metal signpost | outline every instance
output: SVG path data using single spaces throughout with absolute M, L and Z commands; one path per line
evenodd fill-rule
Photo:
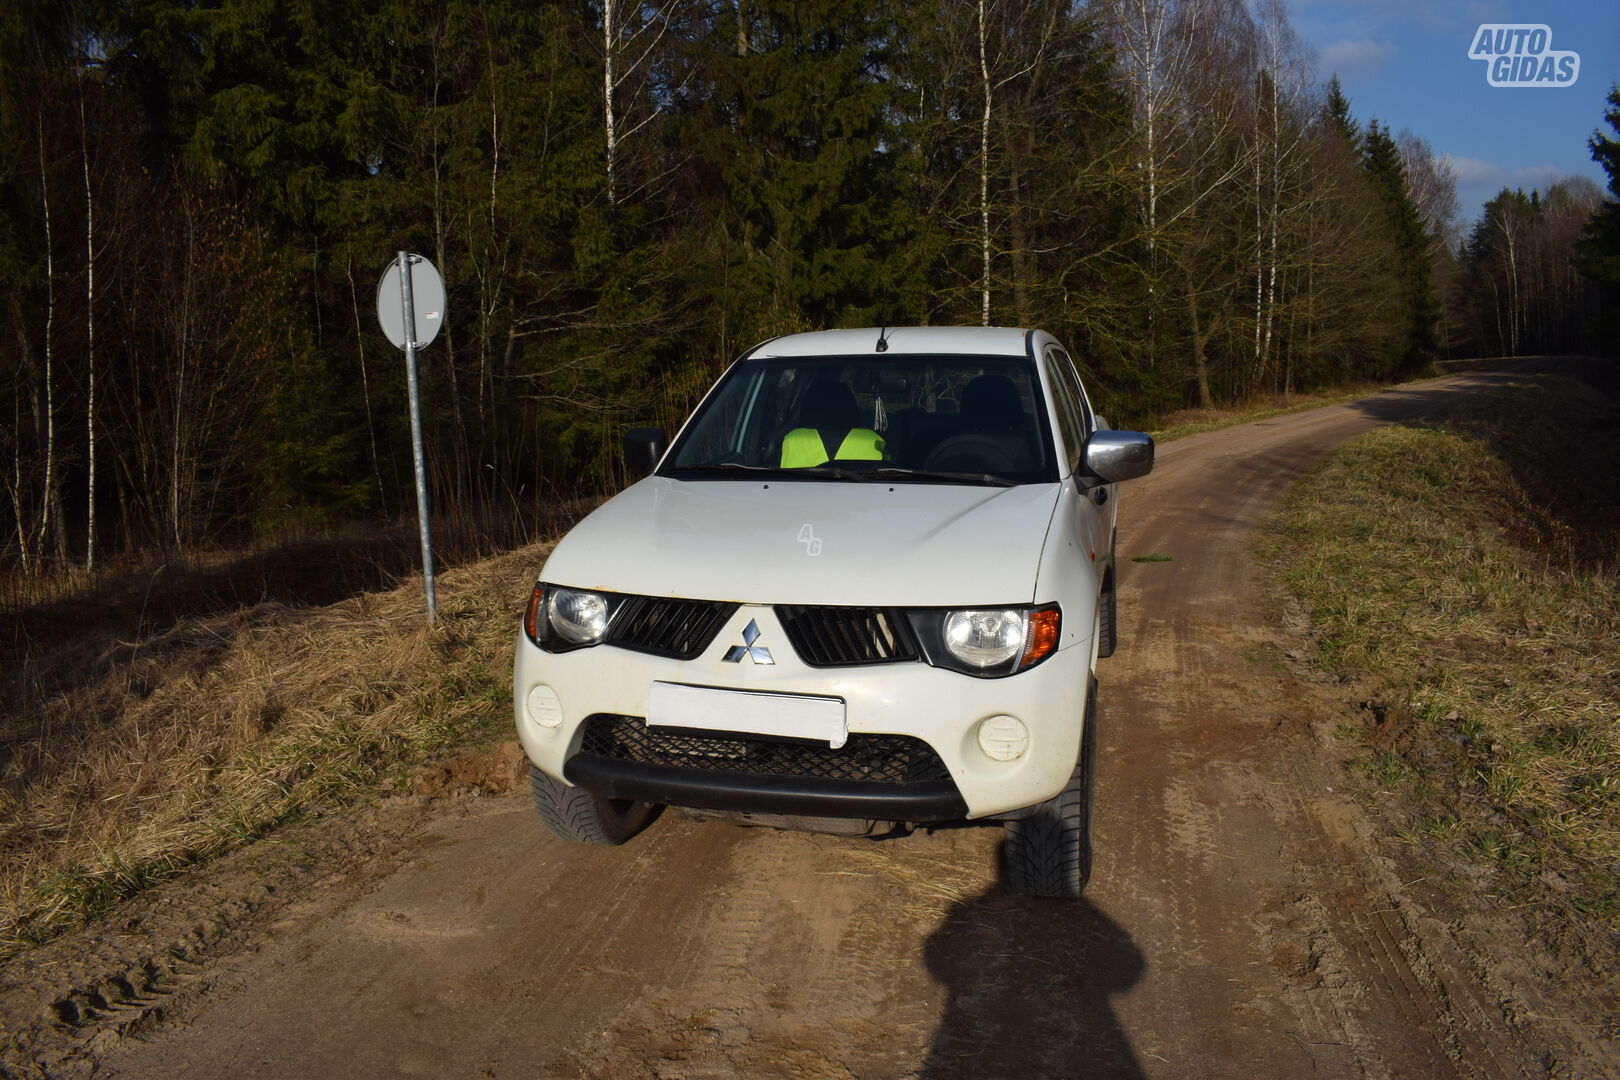
M 419 511 L 419 528 L 422 551 L 428 621 L 430 626 L 436 621 L 436 591 L 430 532 L 429 513 L 416 357 L 417 350 L 427 346 L 437 335 L 444 321 L 445 295 L 442 279 L 433 264 L 424 257 L 401 251 L 385 272 L 378 289 L 377 312 L 384 333 L 395 346 L 403 349 L 406 357 L 416 491 Z

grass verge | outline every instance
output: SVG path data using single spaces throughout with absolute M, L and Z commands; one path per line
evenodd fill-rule
M 440 750 L 508 730 L 512 636 L 543 548 L 534 546 L 446 572 L 439 580 L 440 624 L 432 631 L 424 625 L 420 578 L 391 591 L 356 595 L 325 607 L 289 607 L 273 601 L 175 621 L 159 632 L 129 641 L 94 636 L 62 644 L 43 666 L 82 665 L 82 679 L 42 679 L 56 688 L 8 719 L 0 816 L 0 954 L 14 952 L 82 924 L 126 895 L 307 814 L 329 810 L 371 792 L 403 788 L 413 767 Z
M 1423 850 L 1452 883 L 1539 914 L 1545 929 L 1620 931 L 1620 588 L 1620 407 L 1593 386 L 1567 377 L 1539 376 L 1470 400 L 1439 423 L 1382 428 L 1336 452 L 1296 486 L 1284 503 L 1267 545 L 1291 594 L 1308 612 L 1317 668 L 1375 687 L 1364 723 L 1340 728 L 1357 746 L 1351 764 L 1369 794 L 1394 811 L 1398 838 Z

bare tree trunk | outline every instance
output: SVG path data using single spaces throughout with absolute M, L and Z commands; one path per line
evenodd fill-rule
M 1266 250 L 1262 258 L 1264 277 L 1264 293 L 1258 305 L 1256 382 L 1263 382 L 1265 369 L 1273 360 L 1273 336 L 1277 298 L 1279 232 L 1281 212 L 1281 179 L 1284 153 L 1282 128 L 1281 87 L 1286 79 L 1290 88 L 1295 85 L 1290 72 L 1284 69 L 1284 38 L 1288 33 L 1285 14 L 1277 0 L 1271 0 L 1264 22 L 1265 62 L 1263 68 L 1267 92 L 1264 137 L 1269 165 L 1268 186 L 1263 203 L 1265 215 Z
M 488 297 L 487 304 L 481 296 L 481 329 L 479 345 L 480 437 L 480 463 L 486 460 L 483 450 L 486 429 L 490 433 L 492 447 L 488 457 L 496 462 L 499 469 L 503 460 L 500 447 L 501 427 L 496 418 L 496 406 L 490 360 L 491 323 L 498 303 L 499 285 L 496 285 L 496 296 Z M 493 265 L 497 241 L 497 209 L 500 144 L 498 111 L 492 92 L 491 111 L 491 137 L 492 151 L 489 186 L 488 225 L 489 247 L 489 261 Z M 483 423 L 485 394 L 488 398 L 488 423 Z M 493 484 L 489 497 L 493 500 Z
M 1028 326 L 1033 321 L 1029 307 L 1029 289 L 1028 244 L 1023 215 L 1020 208 L 1020 174 L 1019 156 L 1014 150 L 1014 140 L 1005 119 L 1004 109 L 1003 137 L 1008 159 L 1008 206 L 1010 250 L 1013 277 L 1014 321 L 1021 326 Z
M 495 316 L 499 309 L 506 267 L 497 225 L 500 143 L 498 103 L 492 91 L 491 100 L 491 140 L 492 150 L 487 217 L 486 263 L 488 274 L 481 274 L 479 309 L 479 412 L 478 455 L 474 466 L 479 474 L 474 489 L 483 492 L 483 508 L 487 520 L 493 521 L 497 481 L 506 465 L 502 447 L 502 427 L 498 417 L 491 355 Z M 491 463 L 493 468 L 486 477 L 482 463 Z M 484 423 L 486 395 L 488 407 L 488 421 Z M 490 73 L 493 80 L 494 60 L 490 58 Z
M 1156 357 L 1158 261 L 1158 167 L 1156 141 L 1156 112 L 1150 109 L 1146 119 L 1146 147 L 1145 158 L 1148 186 L 1147 209 L 1148 231 L 1148 253 L 1147 362 L 1149 368 L 1153 368 Z
M 616 204 L 615 176 L 617 147 L 614 102 L 616 45 L 614 0 L 602 0 L 604 53 L 603 100 L 605 147 L 606 193 L 609 206 Z
M 184 429 L 187 413 L 187 380 L 191 332 L 196 250 L 196 231 L 195 208 L 188 204 L 185 208 L 185 242 L 176 339 L 176 378 L 174 390 L 169 470 L 169 494 L 170 534 L 177 551 L 183 551 L 185 542 L 182 520 L 182 480 L 184 469 Z
M 1315 308 L 1316 299 L 1314 291 L 1314 263 L 1308 263 L 1305 293 L 1308 298 L 1309 307 L 1306 313 L 1306 329 L 1304 355 L 1308 362 L 1314 359 L 1314 342 Z
M 1187 283 L 1187 299 L 1190 327 L 1192 335 L 1194 368 L 1200 407 L 1207 408 L 1212 407 L 1212 397 L 1209 376 L 1206 346 L 1214 327 L 1213 321 L 1207 326 L 1201 326 L 1196 284 L 1189 276 Z
M 7 489 L 11 500 L 18 544 L 20 564 L 25 577 L 34 575 L 35 569 L 27 522 L 27 496 L 23 489 L 22 448 L 22 417 L 20 397 L 23 391 L 20 381 L 14 384 L 12 430 L 16 437 L 13 450 L 12 468 L 7 480 Z M 23 329 L 20 306 L 14 299 L 14 307 L 19 343 L 25 356 L 28 344 Z
M 447 228 L 445 220 L 443 189 L 443 156 L 440 152 L 438 118 L 440 77 L 436 44 L 434 53 L 433 94 L 431 103 L 434 236 L 434 259 L 442 274 L 447 270 Z M 447 320 L 441 331 L 445 348 L 445 370 L 450 395 L 452 422 L 455 430 L 451 443 L 455 475 L 464 476 L 470 471 L 466 468 L 467 442 L 460 395 L 453 324 Z
M 1511 351 L 1508 344 L 1507 331 L 1503 322 L 1504 313 L 1502 300 L 1497 282 L 1494 275 L 1489 275 L 1487 279 L 1490 285 L 1492 294 L 1492 308 L 1495 318 L 1499 347 L 1502 351 L 1502 355 L 1510 355 Z
M 1254 203 L 1255 209 L 1254 276 L 1254 357 L 1253 370 L 1249 383 L 1249 391 L 1257 390 L 1262 382 L 1264 359 L 1261 342 L 1263 316 L 1264 252 L 1264 238 L 1261 155 L 1256 153 L 1254 159 Z
M 387 513 L 386 496 L 380 470 L 380 459 L 377 446 L 373 413 L 369 395 L 369 381 L 364 356 L 364 343 L 365 337 L 361 323 L 360 308 L 351 257 L 346 266 L 356 330 L 356 337 L 362 385 L 363 401 L 366 415 L 374 473 L 379 493 L 379 508 L 386 519 Z
M 35 548 L 42 556 L 48 535 L 55 529 L 58 555 L 64 555 L 65 541 L 60 535 L 60 524 L 51 517 L 57 501 L 54 449 L 54 326 L 55 304 L 52 217 L 49 197 L 44 135 L 44 116 L 41 112 L 38 136 L 42 210 L 44 223 L 47 300 L 44 343 L 43 413 L 44 461 L 41 514 L 36 533 Z
M 1522 338 L 1521 299 L 1515 230 L 1510 226 L 1505 229 L 1507 243 L 1509 298 L 1509 322 L 1511 334 L 1509 355 L 1518 355 Z
M 988 187 L 989 163 L 989 142 L 992 111 L 992 85 L 988 63 L 985 0 L 977 0 L 978 24 L 978 46 L 983 95 L 979 173 L 980 189 L 981 249 L 981 325 L 990 325 L 991 295 L 991 241 Z
M 1297 340 L 1296 333 L 1297 329 L 1298 303 L 1291 297 L 1288 314 L 1286 357 L 1283 373 L 1282 392 L 1286 395 L 1291 395 L 1294 390 L 1294 364 Z M 1295 281 L 1291 283 L 1293 288 L 1297 289 L 1297 278 L 1298 272 L 1297 267 L 1294 272 Z
M 86 359 L 88 378 L 86 413 L 87 432 L 86 511 L 86 547 L 85 570 L 94 573 L 96 557 L 96 449 L 95 275 L 94 206 L 87 142 L 87 124 L 82 69 L 79 76 L 78 94 L 81 152 L 86 212 L 85 233 L 86 257 Z
M 1163 179 L 1166 99 L 1178 90 L 1180 68 L 1195 36 L 1191 31 L 1196 25 L 1196 12 L 1188 12 L 1193 24 L 1172 40 L 1168 24 L 1172 16 L 1171 5 L 1165 0 L 1134 0 L 1120 5 L 1121 53 L 1131 72 L 1137 120 L 1142 136 L 1142 150 L 1136 164 L 1147 190 L 1139 205 L 1146 227 L 1146 281 L 1148 297 L 1145 363 L 1151 368 L 1156 361 L 1161 252 L 1160 204 L 1165 184 Z
M 1269 197 L 1267 206 L 1269 231 L 1268 274 L 1264 307 L 1264 330 L 1261 353 L 1262 361 L 1269 362 L 1271 356 L 1273 328 L 1277 291 L 1278 263 L 1278 240 L 1281 192 L 1280 188 L 1281 172 L 1280 114 L 1278 95 L 1278 84 L 1281 77 L 1280 50 L 1277 6 L 1274 0 L 1272 7 L 1272 22 L 1268 39 L 1271 49 L 1270 67 L 1273 75 L 1270 80 L 1270 124 L 1269 137 L 1271 173 Z

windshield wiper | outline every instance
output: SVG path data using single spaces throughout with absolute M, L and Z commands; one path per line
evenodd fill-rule
M 708 463 L 674 466 L 667 471 L 678 478 L 684 475 L 706 473 L 727 474 L 737 479 L 774 478 L 790 475 L 799 470 L 789 470 L 768 466 L 751 465 L 735 462 L 714 462 Z
M 944 471 L 896 467 L 887 467 L 871 471 L 866 475 L 876 478 L 901 478 L 944 483 L 966 483 L 984 486 L 1007 487 L 1015 486 L 1018 482 L 993 473 Z
M 786 471 L 776 467 L 752 465 L 736 462 L 713 462 L 707 463 L 673 466 L 672 468 L 683 472 L 704 471 L 744 471 L 754 473 L 772 473 Z
M 825 466 L 790 468 L 754 465 L 732 462 L 717 462 L 672 467 L 670 471 L 675 474 L 699 472 L 730 473 L 746 473 L 750 477 L 794 479 L 828 479 L 870 482 L 875 478 L 872 472 Z

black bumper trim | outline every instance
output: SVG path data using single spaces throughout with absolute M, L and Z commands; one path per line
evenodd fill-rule
M 953 821 L 967 817 L 967 808 L 953 782 L 901 783 L 744 774 L 635 763 L 582 752 L 568 759 L 563 770 L 565 780 L 601 796 L 700 809 L 913 822 Z

